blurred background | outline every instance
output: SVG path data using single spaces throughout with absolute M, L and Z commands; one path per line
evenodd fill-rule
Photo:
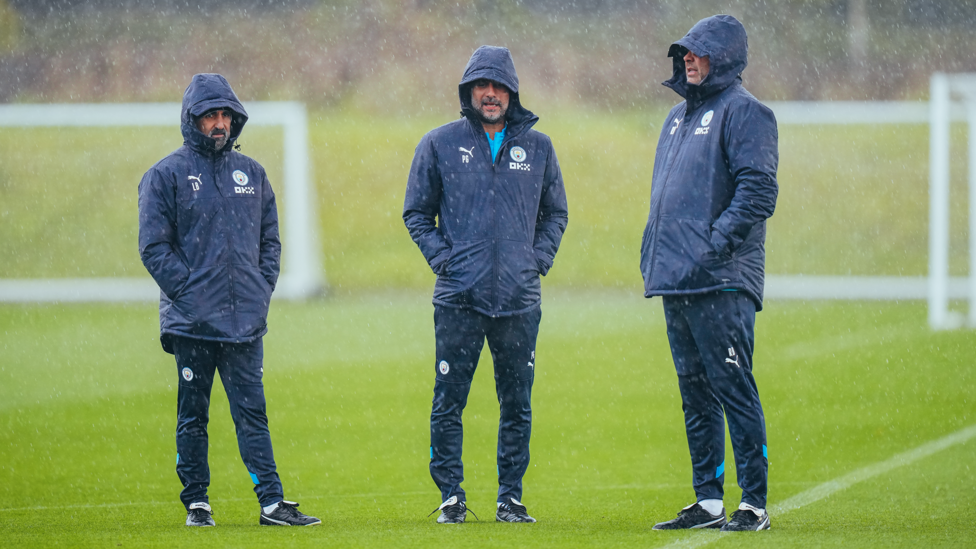
M 595 108 L 628 108 L 650 101 L 671 101 L 670 92 L 659 86 L 666 47 L 702 17 L 727 12 L 743 20 L 750 35 L 749 87 L 766 100 L 916 99 L 926 97 L 932 71 L 961 72 L 976 70 L 974 23 L 976 4 L 973 0 L 753 0 L 746 1 L 612 0 L 466 0 L 376 0 L 354 1 L 306 0 L 0 0 L 0 101 L 152 101 L 177 99 L 192 73 L 219 70 L 233 82 L 239 94 L 250 99 L 298 99 L 317 106 L 355 107 L 378 113 L 402 115 L 433 110 L 444 114 L 454 111 L 454 86 L 469 51 L 483 43 L 511 46 L 526 89 L 544 91 L 548 99 Z

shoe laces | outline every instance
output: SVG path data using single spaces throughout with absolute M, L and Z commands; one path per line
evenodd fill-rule
M 504 508 L 510 512 L 514 514 L 521 515 L 528 515 L 526 506 L 519 504 L 515 503 L 514 500 L 510 500 L 510 502 L 501 502 L 500 507 Z
M 204 521 L 208 518 L 213 516 L 215 513 L 212 509 L 208 509 L 200 507 L 192 508 L 188 510 L 189 515 L 196 521 Z
M 466 511 L 471 513 L 475 518 L 476 520 L 481 521 L 480 520 L 474 511 L 466 507 L 466 503 L 463 501 L 456 501 L 453 503 L 449 503 L 450 499 L 436 508 L 429 514 L 427 516 L 429 517 L 438 511 L 442 511 L 447 518 L 454 521 L 461 513 Z
M 281 501 L 278 505 L 278 509 L 282 509 L 284 513 L 285 513 L 291 517 L 296 518 L 300 517 L 302 514 L 296 508 L 300 505 L 296 502 Z
M 740 519 L 743 520 L 747 520 L 757 521 L 761 519 L 760 514 L 750 509 L 738 509 L 732 513 L 730 523 Z

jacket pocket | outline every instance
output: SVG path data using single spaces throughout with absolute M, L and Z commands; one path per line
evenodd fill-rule
M 498 244 L 496 274 L 497 286 L 495 290 L 498 297 L 498 305 L 500 310 L 519 310 L 531 306 L 541 298 L 541 289 L 539 261 L 532 243 L 512 240 L 499 240 Z
M 247 265 L 235 265 L 235 308 L 238 312 L 247 313 L 258 313 L 264 320 L 269 309 L 272 290 L 270 285 L 264 277 L 257 266 Z
M 666 269 L 663 278 L 675 289 L 698 289 L 718 286 L 738 280 L 732 255 L 715 251 L 711 241 L 711 228 L 708 221 L 679 218 L 662 218 L 659 225 L 658 250 L 659 258 L 655 269 Z
M 489 240 L 476 240 L 474 241 L 455 241 L 443 268 L 444 274 L 452 278 L 468 278 L 490 263 L 490 253 Z
M 448 258 L 444 263 L 442 274 L 438 276 L 435 288 L 435 299 L 442 302 L 460 305 L 473 305 L 477 307 L 487 307 L 488 281 L 491 274 L 492 263 L 490 241 L 483 240 L 473 241 L 454 241 Z
M 220 300 L 227 295 L 226 280 L 226 269 L 222 266 L 217 266 L 191 269 L 186 282 L 173 301 L 173 305 L 182 315 L 185 319 L 191 322 L 209 318 L 222 311 Z

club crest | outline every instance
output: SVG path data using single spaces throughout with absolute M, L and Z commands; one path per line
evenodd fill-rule
M 511 149 L 510 153 L 510 157 L 516 162 L 523 162 L 526 158 L 526 153 L 524 149 L 520 146 L 516 146 Z

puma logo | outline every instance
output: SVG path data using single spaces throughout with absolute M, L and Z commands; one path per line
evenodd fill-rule
M 735 353 L 734 347 L 729 347 L 728 350 L 729 357 L 735 357 L 733 358 L 725 358 L 725 363 L 730 363 L 740 367 L 738 363 L 738 358 Z
M 459 151 L 465 152 L 466 153 L 471 156 L 473 156 L 473 151 L 474 147 L 471 148 L 471 150 L 464 149 L 463 147 L 459 147 Z
M 188 181 L 193 181 L 192 186 L 193 191 L 199 191 L 201 187 L 202 183 L 201 178 L 202 174 L 197 175 L 199 176 L 188 176 Z

